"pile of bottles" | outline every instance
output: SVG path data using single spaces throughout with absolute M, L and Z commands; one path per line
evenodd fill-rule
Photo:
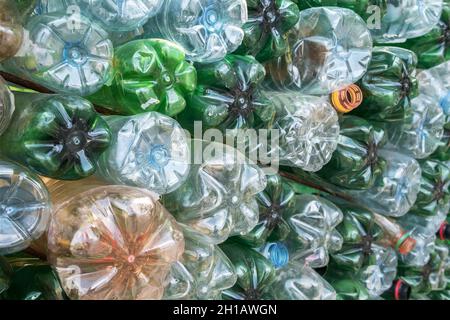
M 450 0 L 109 0 L 0 0 L 0 299 L 12 300 L 111 299 L 210 299 L 365 300 L 450 299 Z

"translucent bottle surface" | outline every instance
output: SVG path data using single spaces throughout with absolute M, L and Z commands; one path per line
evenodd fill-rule
M 365 190 L 348 190 L 349 194 L 358 199 L 360 203 L 378 213 L 388 216 L 399 217 L 405 215 L 415 203 L 419 189 L 421 174 L 421 169 L 417 161 L 410 157 L 391 151 L 381 149 L 379 154 L 386 159 L 387 165 L 383 173 L 375 183 L 372 188 Z
M 149 18 L 157 13 L 163 2 L 162 0 L 112 0 L 108 1 L 100 0 L 39 0 L 36 7 L 36 13 L 43 14 L 58 12 L 77 14 L 81 13 L 90 17 L 103 26 L 107 31 L 130 31 L 143 25 Z
M 14 111 L 15 107 L 14 97 L 3 78 L 0 75 L 0 137 L 9 125 Z
M 226 54 L 235 51 L 243 41 L 244 33 L 241 26 L 248 20 L 246 0 L 169 0 L 164 2 L 163 6 L 157 15 L 149 20 L 144 27 L 145 31 L 144 36 L 148 38 L 151 37 L 161 37 L 175 42 L 182 46 L 185 50 L 188 58 L 193 61 L 206 63 L 217 61 L 225 57 Z
M 111 134 L 108 125 L 95 111 L 92 104 L 80 97 L 67 95 L 47 95 L 28 93 L 15 93 L 16 110 L 8 128 L 0 138 L 0 149 L 2 153 L 14 160 L 25 165 L 42 175 L 56 179 L 69 180 L 76 180 L 93 174 L 96 169 L 95 164 L 99 156 L 109 146 Z
M 74 94 L 84 96 L 95 92 L 102 87 L 105 82 L 109 80 L 109 75 L 112 66 L 113 48 L 106 32 L 97 24 L 82 15 L 61 15 L 55 13 L 51 14 L 31 17 L 25 27 L 25 37 L 21 48 L 14 58 L 8 60 L 4 65 L 6 69 L 32 79 L 40 84 L 58 92 Z
M 306 171 L 318 171 L 331 160 L 333 153 L 336 149 L 338 144 L 340 128 L 336 111 L 326 99 L 312 96 L 305 96 L 294 93 L 284 93 L 269 91 L 264 91 L 264 96 L 271 101 L 276 110 L 276 119 L 272 129 L 278 129 L 280 141 L 277 149 L 270 151 L 272 158 L 278 157 L 280 164 L 291 167 L 296 167 Z
M 413 230 L 412 235 L 416 241 L 416 246 L 411 252 L 406 255 L 400 255 L 399 260 L 406 265 L 411 266 L 418 267 L 422 267 L 426 265 L 430 260 L 431 254 L 435 249 L 435 243 L 436 239 L 435 235 L 426 235 L 415 229 L 411 229 Z
M 20 251 L 29 246 L 32 241 L 40 237 L 46 230 L 51 212 L 51 204 L 47 189 L 40 179 L 26 169 L 11 162 L 0 160 L 0 254 L 4 255 Z
M 23 28 L 21 22 L 19 18 L 20 14 L 14 0 L 1 0 L 0 3 L 0 63 L 4 60 L 14 56 L 19 49 L 22 42 L 23 34 Z
M 433 153 L 439 146 L 444 133 L 444 113 L 439 105 L 439 101 L 431 99 L 424 95 L 420 95 L 411 101 L 411 106 L 406 109 L 405 117 L 402 122 L 389 124 L 386 125 L 386 132 L 388 133 L 389 141 L 397 151 L 418 159 L 424 159 Z
M 111 128 L 112 136 L 112 144 L 101 156 L 98 161 L 98 176 L 110 182 L 145 188 L 159 194 L 164 194 L 174 191 L 186 181 L 189 171 L 191 158 L 188 139 L 180 125 L 173 119 L 156 112 L 150 112 L 129 117 L 115 116 L 103 117 Z
M 288 50 L 285 55 L 270 62 L 266 66 L 268 73 L 268 86 L 274 89 L 290 89 L 304 93 L 318 95 L 327 94 L 345 87 L 359 80 L 365 73 L 371 58 L 372 40 L 370 33 L 364 21 L 351 10 L 340 8 L 322 7 L 309 9 L 300 12 L 300 18 L 298 23 L 287 35 Z
M 259 221 L 259 209 L 255 196 L 266 188 L 266 178 L 262 169 L 252 163 L 234 148 L 215 142 L 209 143 L 194 139 L 192 155 L 194 160 L 187 181 L 179 188 L 173 192 L 163 197 L 163 202 L 166 207 L 176 218 L 179 223 L 201 235 L 205 242 L 215 244 L 224 242 L 229 236 L 238 235 L 244 235 L 252 230 Z M 203 158 L 199 158 L 203 153 Z
M 72 299 L 88 300 L 97 299 L 123 300 L 128 299 L 159 299 L 163 296 L 165 280 L 173 263 L 179 260 L 184 250 L 184 240 L 183 235 L 174 219 L 157 200 L 153 194 L 142 189 L 122 186 L 110 186 L 102 187 L 91 185 L 89 181 L 65 183 L 52 180 L 48 185 L 55 205 L 55 210 L 48 233 L 49 260 L 55 268 L 65 292 Z

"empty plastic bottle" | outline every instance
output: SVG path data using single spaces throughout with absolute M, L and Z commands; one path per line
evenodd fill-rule
M 322 97 L 306 96 L 296 93 L 285 93 L 270 91 L 264 91 L 263 94 L 272 104 L 276 111 L 276 117 L 271 129 L 278 130 L 279 140 L 276 148 L 269 149 L 269 154 L 274 160 L 278 159 L 279 163 L 284 166 L 300 168 L 305 171 L 318 171 L 329 162 L 338 144 L 340 127 L 339 126 L 338 115 L 327 99 Z
M 332 154 L 330 162 L 323 167 L 317 174 L 320 178 L 337 186 L 348 189 L 370 189 L 383 173 L 387 164 L 385 159 L 379 155 L 379 151 L 385 144 L 387 139 L 384 130 L 372 124 L 361 118 L 350 115 L 346 116 L 340 118 L 340 133 L 336 151 Z
M 76 96 L 60 95 L 45 95 L 29 93 L 15 93 L 16 110 L 8 128 L 0 138 L 0 151 L 5 155 L 14 160 L 27 166 L 42 175 L 57 179 L 70 180 L 79 179 L 93 174 L 96 169 L 95 164 L 99 155 L 109 146 L 111 133 L 107 124 L 95 111 L 93 107 L 88 101 Z
M 133 30 L 145 24 L 149 18 L 157 13 L 163 2 L 162 0 L 111 0 L 107 1 L 99 0 L 39 0 L 36 7 L 36 13 L 43 14 L 57 12 L 64 12 L 71 13 L 72 15 L 81 13 L 89 16 L 104 27 L 107 31 L 119 31 L 121 32 Z
M 12 58 L 7 60 L 3 65 L 6 70 L 28 78 L 55 91 L 62 93 L 67 93 L 84 96 L 94 93 L 108 81 L 112 66 L 113 48 L 106 31 L 94 22 L 82 15 L 68 15 L 56 13 L 46 15 L 34 16 L 29 19 L 25 27 L 24 38 L 22 45 L 18 53 Z
M 163 38 L 177 43 L 185 49 L 188 59 L 193 61 L 206 63 L 217 61 L 225 57 L 226 54 L 235 51 L 241 44 L 244 37 L 244 32 L 241 28 L 248 18 L 246 1 L 242 0 L 169 0 L 164 2 L 162 8 L 156 16 L 150 19 L 144 27 L 145 31 L 144 35 L 146 38 L 157 37 Z
M 406 49 L 393 47 L 375 47 L 372 56 L 367 72 L 358 83 L 363 93 L 363 99 L 361 105 L 351 113 L 360 116 L 365 119 L 384 123 L 395 121 L 402 121 L 411 105 L 411 99 L 417 97 L 418 93 L 418 82 L 416 78 L 416 74 L 417 56 L 411 51 Z
M 185 229 L 183 231 L 185 239 L 185 251 L 181 259 L 173 265 L 168 278 L 168 284 L 165 290 L 165 299 L 198 299 L 202 300 L 209 299 L 220 299 L 222 291 L 233 287 L 237 281 L 237 277 L 233 266 L 231 262 L 218 246 L 203 242 L 196 234 Z
M 241 46 L 236 52 L 238 54 L 249 54 L 255 56 L 257 60 L 261 62 L 276 58 L 286 53 L 287 45 L 284 36 L 298 21 L 299 17 L 299 9 L 296 4 L 288 0 L 261 0 L 257 1 L 247 1 L 249 20 L 243 26 L 245 36 Z
M 450 55 L 448 50 L 450 37 L 450 3 L 448 0 L 444 0 L 443 5 L 443 9 L 440 20 L 429 32 L 422 36 L 408 40 L 404 43 L 398 44 L 401 46 L 409 49 L 415 52 L 418 57 L 418 68 L 425 69 L 431 68 L 450 59 Z
M 189 108 L 183 113 L 181 122 L 187 128 L 191 129 L 194 121 L 202 121 L 203 129 L 218 128 L 224 132 L 236 129 L 244 129 L 258 127 L 268 127 L 273 121 L 276 112 L 271 102 L 261 93 L 260 86 L 266 74 L 263 66 L 254 58 L 250 56 L 227 55 L 224 59 L 214 63 L 197 65 L 198 85 L 193 95 L 189 97 L 188 102 Z
M 424 95 L 420 95 L 411 101 L 411 105 L 406 111 L 405 117 L 402 121 L 388 124 L 386 124 L 385 129 L 388 135 L 389 142 L 397 151 L 418 159 L 422 159 L 426 158 L 436 151 L 441 144 L 441 140 L 443 136 L 444 132 L 445 117 L 441 107 L 439 106 L 439 102 Z
M 15 108 L 14 96 L 12 94 L 3 78 L 0 75 L 0 137 L 9 125 Z
M 142 189 L 123 186 L 101 186 L 97 182 L 86 180 L 74 182 L 64 182 L 51 180 L 47 182 L 55 208 L 48 232 L 48 259 L 54 266 L 65 292 L 70 299 L 88 300 L 99 299 L 123 300 L 128 299 L 161 299 L 164 292 L 165 280 L 173 263 L 180 259 L 184 251 L 184 237 L 175 220 L 157 200 L 153 194 Z
M 327 272 L 335 273 L 336 275 L 341 274 L 343 278 L 350 277 L 362 283 L 371 296 L 378 296 L 389 289 L 396 276 L 397 270 L 397 256 L 395 250 L 390 246 L 386 246 L 386 233 L 384 229 L 376 224 L 373 216 L 370 212 L 348 203 L 338 202 L 339 207 L 342 209 L 344 216 L 343 222 L 337 226 L 337 231 L 343 236 L 343 245 L 341 250 L 331 253 L 331 259 Z
M 353 10 L 363 18 L 371 32 L 374 40 L 379 43 L 384 43 L 403 42 L 409 38 L 414 38 L 423 35 L 432 29 L 437 23 L 441 14 L 443 0 L 387 0 L 383 1 L 375 0 L 362 1 L 358 0 L 297 0 L 301 9 L 319 6 L 330 5 L 348 8 Z
M 114 65 L 112 80 L 96 93 L 88 98 L 104 108 L 123 115 L 131 115 L 151 111 L 157 111 L 170 116 L 175 116 L 186 108 L 186 96 L 192 93 L 196 87 L 197 77 L 195 68 L 185 60 L 185 54 L 180 47 L 168 41 L 159 39 L 147 39 L 128 42 L 115 50 Z
M 111 145 L 99 158 L 97 165 L 97 175 L 103 179 L 115 184 L 121 184 L 148 189 L 159 194 L 165 194 L 173 191 L 184 183 L 189 173 L 191 159 L 188 139 L 180 125 L 173 119 L 156 112 L 150 112 L 127 117 L 119 116 L 108 116 L 103 118 L 111 129 Z
M 370 300 L 374 298 L 368 292 L 364 285 L 351 277 L 343 278 L 339 276 L 329 275 L 327 272 L 324 276 L 325 280 L 329 282 L 336 292 L 336 300 Z
M 419 267 L 424 266 L 430 261 L 431 255 L 435 251 L 435 247 L 436 235 L 428 235 L 425 233 L 421 232 L 421 228 L 416 228 L 412 227 L 410 235 L 414 238 L 416 244 L 413 250 L 411 250 L 408 254 L 399 256 L 399 261 L 404 264 L 410 266 Z
M 292 263 L 290 263 L 282 269 L 277 270 L 274 281 L 269 288 L 267 294 L 271 299 L 278 300 L 336 300 L 336 293 L 333 287 L 327 282 L 315 271 L 311 267 L 299 265 Z
M 286 55 L 267 63 L 266 68 L 268 72 L 268 86 L 274 89 L 290 89 L 304 93 L 317 95 L 326 94 L 344 88 L 360 79 L 366 71 L 371 58 L 372 44 L 371 36 L 364 21 L 351 10 L 340 8 L 323 7 L 304 10 L 300 12 L 300 18 L 297 24 L 286 34 L 288 47 Z
M 383 173 L 375 182 L 373 186 L 366 190 L 346 190 L 345 192 L 356 199 L 362 205 L 374 211 L 387 216 L 399 217 L 404 215 L 409 211 L 416 201 L 421 179 L 421 170 L 420 166 L 416 160 L 407 156 L 388 150 L 380 150 L 379 155 L 384 158 L 387 164 Z
M 206 142 L 199 140 L 193 140 L 191 152 L 193 159 L 189 175 L 185 183 L 179 188 L 163 197 L 163 202 L 166 207 L 176 218 L 178 222 L 191 231 L 196 231 L 205 242 L 215 244 L 224 242 L 228 237 L 236 235 L 245 235 L 255 227 L 259 219 L 259 209 L 255 196 L 266 188 L 266 178 L 264 172 L 257 165 L 253 164 L 235 149 L 229 146 L 214 142 Z
M 0 3 L 0 62 L 6 59 L 13 57 L 17 52 L 19 50 L 22 43 L 23 35 L 23 29 L 18 8 L 15 0 L 1 0 Z
M 55 272 L 48 263 L 39 259 L 23 253 L 7 257 L 7 261 L 11 268 L 11 282 L 8 290 L 0 295 L 0 299 L 13 300 L 61 300 L 66 299 L 64 292 L 60 284 L 57 276 Z
M 51 204 L 47 189 L 39 177 L 28 171 L 28 170 L 13 163 L 0 160 L 0 216 L 0 254 L 3 255 L 20 251 L 28 247 L 33 240 L 37 239 L 46 231 L 51 211 Z

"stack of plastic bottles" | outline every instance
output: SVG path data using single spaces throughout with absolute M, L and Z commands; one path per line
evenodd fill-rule
M 0 0 L 0 229 L 0 300 L 204 299 L 365 300 L 450 299 L 450 0 L 109 0 Z

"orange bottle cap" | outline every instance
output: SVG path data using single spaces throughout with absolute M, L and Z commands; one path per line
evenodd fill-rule
M 351 111 L 360 106 L 363 100 L 363 94 L 361 89 L 357 85 L 353 84 L 348 87 L 342 90 L 336 91 L 331 94 L 331 100 L 334 107 L 337 111 L 343 113 L 347 113 Z

